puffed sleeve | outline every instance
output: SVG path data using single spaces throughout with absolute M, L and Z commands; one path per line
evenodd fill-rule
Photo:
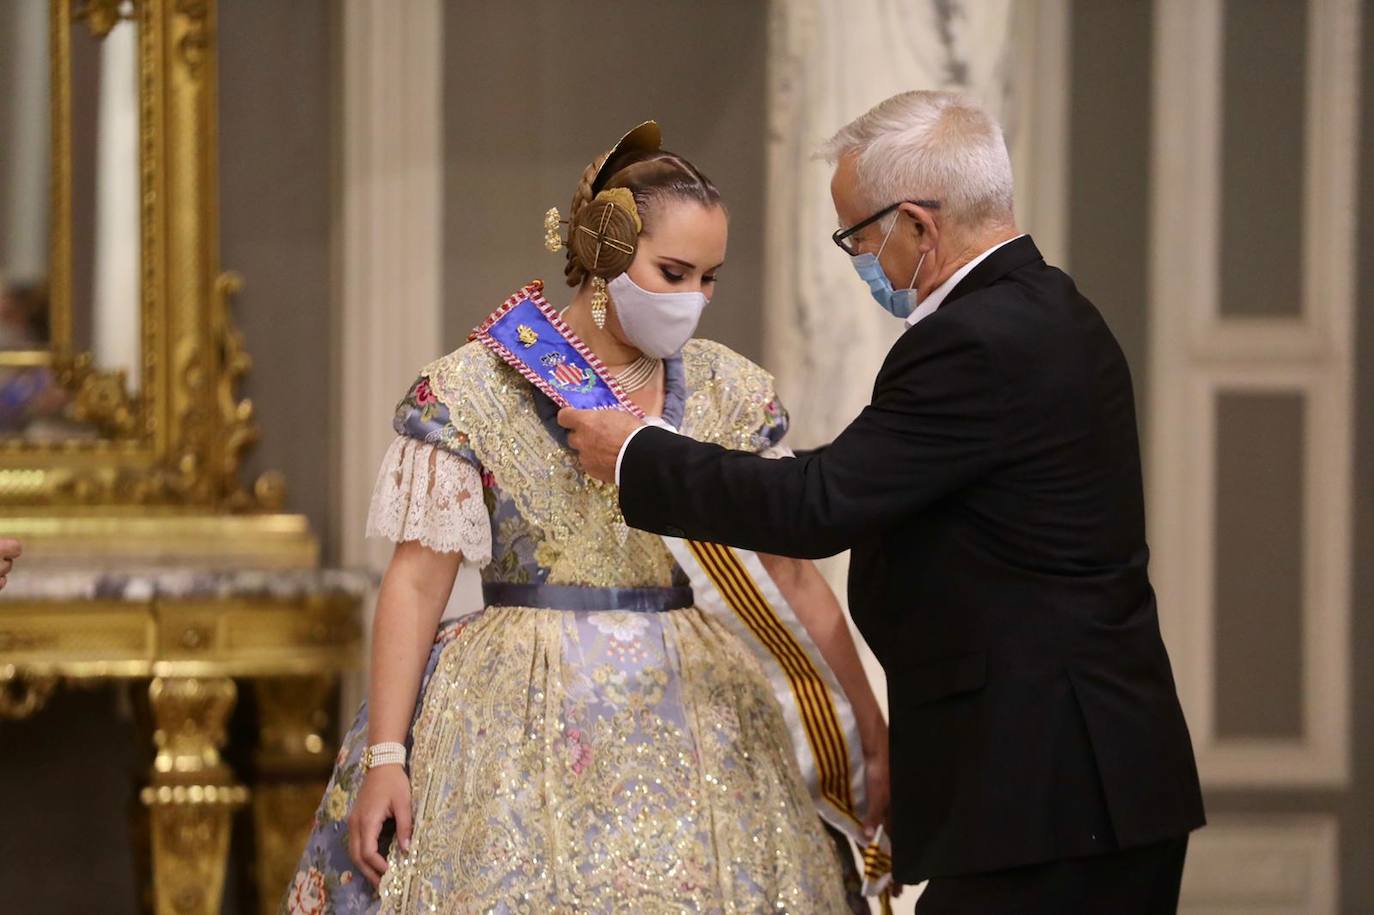
M 491 524 L 483 497 L 482 475 L 476 457 L 467 446 L 466 436 L 451 427 L 446 409 L 433 398 L 426 379 L 421 377 L 398 406 L 394 426 L 398 434 L 390 446 L 380 468 L 367 523 L 366 534 L 395 542 L 416 541 L 439 552 L 462 552 L 464 560 L 481 568 L 491 560 L 492 546 Z

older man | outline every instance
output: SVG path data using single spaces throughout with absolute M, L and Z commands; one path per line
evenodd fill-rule
M 794 556 L 817 557 L 852 550 L 849 590 L 851 613 L 887 672 L 891 720 L 892 826 L 896 876 L 905 884 L 931 879 L 917 912 L 1153 913 L 1175 911 L 1188 833 L 1205 822 L 1194 758 L 1159 628 L 1148 574 L 1140 462 L 1131 383 L 1124 355 L 1096 309 L 1013 223 L 1011 168 L 999 126 L 975 104 L 950 92 L 910 92 L 885 101 L 840 131 L 828 146 L 835 169 L 831 189 L 841 228 L 834 235 L 881 306 L 909 324 L 879 369 L 870 405 L 828 446 L 792 459 L 768 460 L 699 443 L 614 413 L 562 413 L 589 473 L 619 480 L 622 514 L 634 527 Z

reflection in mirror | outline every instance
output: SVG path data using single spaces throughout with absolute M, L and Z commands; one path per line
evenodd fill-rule
M 70 437 L 72 425 L 63 419 L 70 398 L 46 361 L 52 338 L 49 279 L 51 139 L 52 131 L 48 55 L 49 14 L 47 0 L 11 0 L 0 5 L 0 137 L 0 252 L 0 363 L 0 438 L 21 435 L 26 438 Z
M 47 0 L 10 0 L 0 5 L 0 138 L 0 265 L 0 351 L 46 351 L 51 338 L 47 295 L 49 236 L 51 135 L 49 89 Z

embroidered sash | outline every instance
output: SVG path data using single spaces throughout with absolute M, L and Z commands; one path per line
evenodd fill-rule
M 664 537 L 664 544 L 691 581 L 695 606 L 722 621 L 757 657 L 782 708 L 803 777 L 822 818 L 844 833 L 863 851 L 865 895 L 879 895 L 887 912 L 891 865 L 888 839 L 880 834 L 870 845 L 863 836 L 861 816 L 866 804 L 863 764 L 857 724 L 851 705 L 796 613 L 763 567 L 756 553 L 718 544 Z M 642 419 L 645 415 L 625 394 L 613 376 L 544 299 L 533 283 L 487 318 L 472 335 L 557 404 L 582 409 L 623 409 Z
M 616 380 L 541 295 L 537 286 L 531 285 L 504 304 L 473 331 L 471 338 L 478 340 L 560 406 L 568 406 L 580 409 L 623 409 L 642 419 L 644 413 L 627 397 Z

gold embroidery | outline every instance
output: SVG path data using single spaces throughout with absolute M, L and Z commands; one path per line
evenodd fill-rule
M 619 513 L 617 488 L 584 476 L 572 452 L 557 445 L 536 414 L 531 384 L 480 344 L 469 344 L 424 369 L 434 394 L 448 407 L 453 425 L 469 436 L 471 447 L 505 492 L 510 495 L 540 541 L 535 559 L 549 570 L 549 583 L 597 586 L 668 586 L 672 581 L 673 560 L 658 536 L 626 528 Z M 773 397 L 771 375 L 719 344 L 693 339 L 683 351 L 688 391 L 682 431 L 693 438 L 739 449 L 751 449 L 753 437 L 765 420 L 765 407 Z
M 470 344 L 424 369 L 435 395 L 449 408 L 452 425 L 468 435 L 471 447 L 541 540 L 537 562 L 549 569 L 549 583 L 597 586 L 666 586 L 671 584 L 672 560 L 659 537 L 634 530 L 621 543 L 613 526 L 619 515 L 615 488 L 584 476 L 572 452 L 559 446 L 537 416 L 530 383 L 479 344 Z
M 383 887 L 381 912 L 640 913 L 844 913 L 838 860 L 801 782 L 782 716 L 754 658 L 719 622 L 694 609 L 642 616 L 643 628 L 630 632 L 620 616 L 500 607 L 483 613 L 443 650 L 415 729 L 412 776 L 415 823 L 410 855 L 394 854 Z M 614 646 L 633 639 L 645 657 L 640 665 L 603 663 Z
M 689 393 L 681 432 L 696 440 L 717 444 L 730 449 L 752 451 L 756 450 L 753 438 L 765 422 L 767 405 L 774 399 L 773 377 L 763 369 L 720 344 L 706 340 L 694 339 L 688 343 L 683 352 L 686 381 Z

